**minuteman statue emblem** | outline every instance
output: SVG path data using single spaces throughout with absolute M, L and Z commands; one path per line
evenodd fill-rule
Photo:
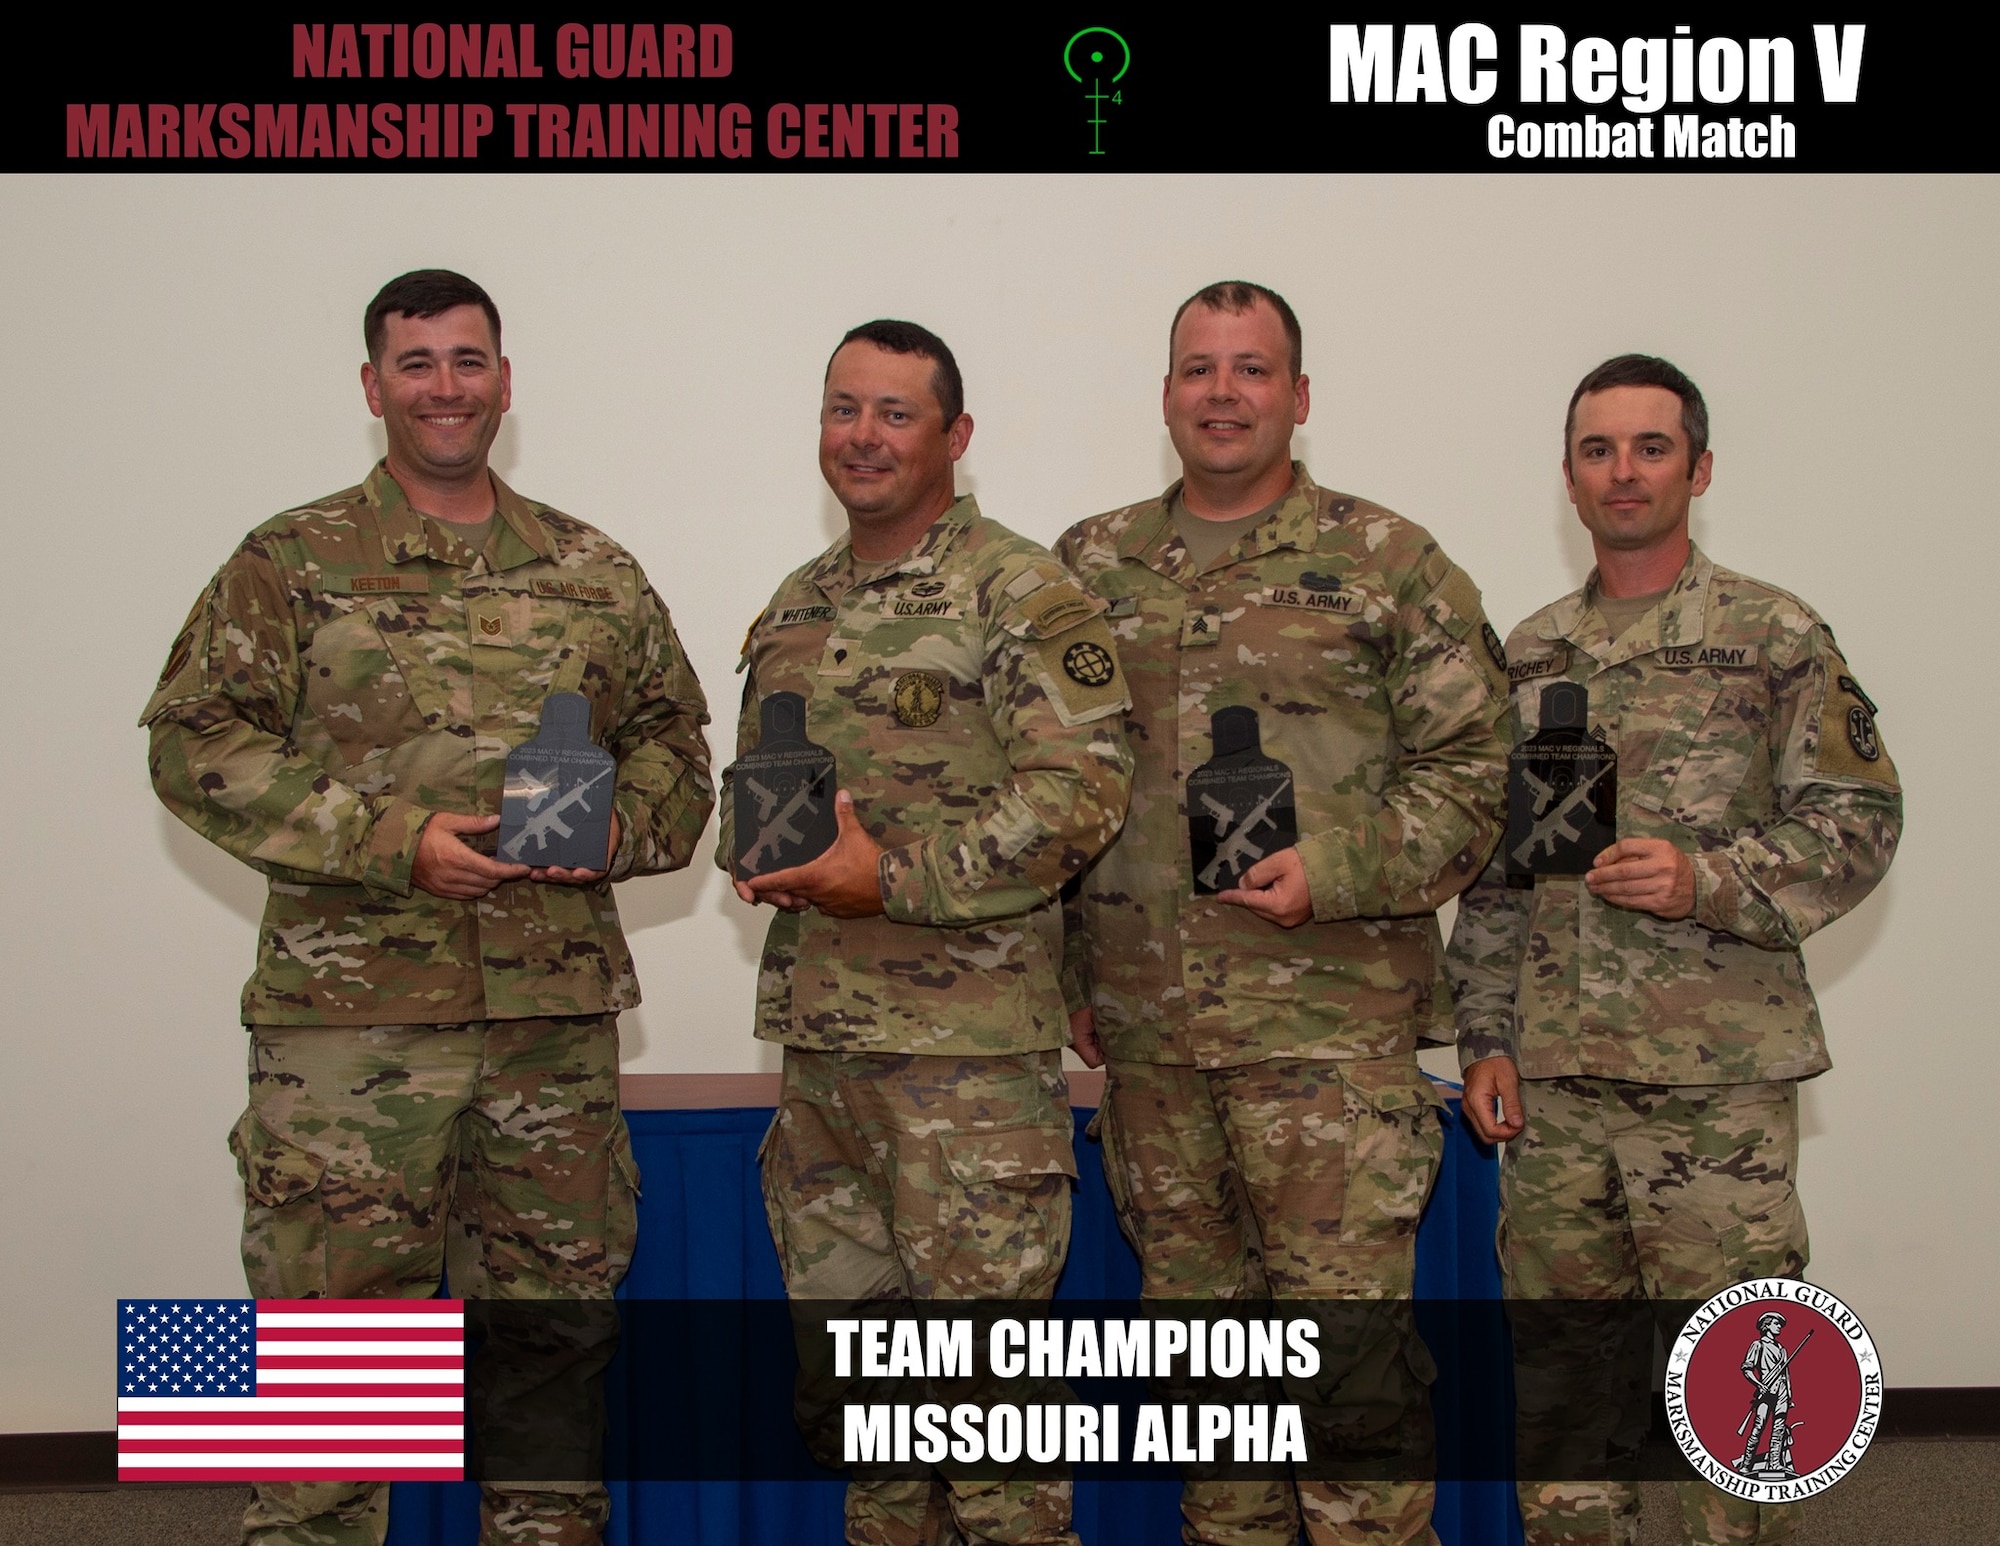
M 1703 1304 L 1687 1322 L 1669 1352 L 1665 1392 L 1668 1417 L 1676 1442 L 1699 1476 L 1739 1498 L 1760 1503 L 1783 1503 L 1814 1495 L 1848 1474 L 1866 1449 L 1879 1424 L 1884 1386 L 1880 1362 L 1866 1328 L 1839 1299 L 1816 1285 L 1790 1279 L 1762 1279 L 1728 1288 Z

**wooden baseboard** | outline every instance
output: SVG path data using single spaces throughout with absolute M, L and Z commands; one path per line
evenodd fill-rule
M 97 1489 L 116 1485 L 116 1433 L 109 1431 L 0 1434 L 0 1492 Z M 2000 1440 L 2000 1387 L 1911 1387 L 1887 1391 L 1880 1437 L 1886 1440 Z

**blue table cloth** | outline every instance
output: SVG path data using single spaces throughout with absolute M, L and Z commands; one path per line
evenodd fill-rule
M 754 1155 L 772 1112 L 754 1109 L 628 1111 L 627 1115 L 644 1180 L 638 1249 L 620 1297 L 658 1299 L 781 1298 L 783 1285 L 763 1214 Z M 614 1510 L 610 1546 L 840 1546 L 842 1485 L 816 1482 L 662 1482 L 611 1482 Z M 1440 1178 L 1417 1235 L 1418 1299 L 1493 1299 L 1501 1293 L 1493 1245 L 1497 1216 L 1497 1161 L 1468 1132 L 1453 1101 L 1445 1115 L 1446 1144 Z M 1090 1111 L 1077 1111 L 1078 1188 L 1069 1256 L 1057 1299 L 1137 1298 L 1138 1264 L 1116 1226 L 1097 1146 L 1082 1135 Z M 1076 1486 L 1074 1525 L 1085 1546 L 1173 1546 L 1181 1540 L 1178 1482 L 1081 1481 Z M 473 1546 L 477 1538 L 477 1486 L 399 1482 L 393 1486 L 389 1546 Z M 1523 1539 L 1510 1483 L 1497 1481 L 1440 1482 L 1433 1524 L 1445 1546 L 1518 1546 Z M 1504 1371 L 1467 1366 L 1438 1348 L 1441 1382 L 1504 1380 Z M 1440 1408 L 1466 1414 L 1496 1410 L 1493 1403 L 1440 1402 Z M 1441 1424 L 1439 1449 L 1447 1464 L 1455 1436 Z

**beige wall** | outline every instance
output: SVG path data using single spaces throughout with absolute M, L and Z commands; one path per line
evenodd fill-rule
M 1173 470 L 1156 403 L 1169 310 L 1201 281 L 1242 273 L 1284 290 L 1304 317 L 1315 412 L 1300 441 L 1316 475 L 1424 522 L 1479 581 L 1500 629 L 1582 580 L 1589 558 L 1558 481 L 1559 418 L 1574 379 L 1608 353 L 1643 348 L 1680 361 L 1711 397 L 1716 485 L 1697 509 L 1697 537 L 1722 561 L 1800 592 L 1827 616 L 1873 697 L 1910 790 L 1909 838 L 1894 873 L 1862 911 L 1807 946 L 1837 1065 L 1807 1089 L 1804 1176 L 1817 1278 L 1871 1323 L 1893 1384 L 2000 1384 L 2000 1346 L 1988 1313 L 1995 1270 L 1986 883 L 1997 854 L 1982 792 L 1997 765 L 1983 623 L 1992 601 L 2000 199 L 1993 179 L 1528 178 L 222 177 L 11 179 L 0 185 L 6 565 L 0 648 L 9 662 L 6 1092 L 0 1146 L 0 1431 L 109 1427 L 111 1302 L 118 1293 L 237 1293 L 236 1182 L 221 1140 L 243 1097 L 236 995 L 250 960 L 260 882 L 171 821 L 149 795 L 135 718 L 186 607 L 241 533 L 272 511 L 356 481 L 380 446 L 356 383 L 359 310 L 382 278 L 420 264 L 463 267 L 499 298 L 518 390 L 497 463 L 517 486 L 604 526 L 635 550 L 668 601 L 726 728 L 737 704 L 736 644 L 778 578 L 837 530 L 812 454 L 821 364 L 844 326 L 883 313 L 926 321 L 959 350 L 978 427 L 961 479 L 991 514 L 1046 542 L 1079 516 L 1156 491 Z M 703 861 L 691 874 L 628 884 L 620 894 L 650 1002 L 625 1022 L 628 1069 L 726 1071 L 772 1066 L 747 1031 L 758 923 Z

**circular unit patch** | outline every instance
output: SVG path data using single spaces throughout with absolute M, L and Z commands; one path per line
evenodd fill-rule
M 1855 706 L 1849 709 L 1847 717 L 1847 734 L 1851 747 L 1863 759 L 1872 762 L 1879 759 L 1880 748 L 1872 717 L 1865 707 Z
M 1069 647 L 1061 657 L 1065 673 L 1073 680 L 1086 687 L 1101 687 L 1110 683 L 1115 675 L 1115 665 L 1108 651 L 1096 642 L 1082 641 Z
M 1836 1296 L 1810 1283 L 1773 1277 L 1736 1285 L 1710 1298 L 1690 1319 L 1668 1352 L 1665 1399 L 1670 1428 L 1683 1453 L 1703 1480 L 1737 1497 L 1761 1504 L 1790 1502 L 1817 1494 L 1849 1474 L 1874 1437 L 1882 1413 L 1883 1377 L 1877 1350 L 1861 1322 Z
M 922 728 L 935 724 L 941 715 L 944 695 L 944 680 L 936 674 L 922 671 L 908 671 L 897 677 L 893 691 L 893 705 L 898 722 L 907 727 Z

